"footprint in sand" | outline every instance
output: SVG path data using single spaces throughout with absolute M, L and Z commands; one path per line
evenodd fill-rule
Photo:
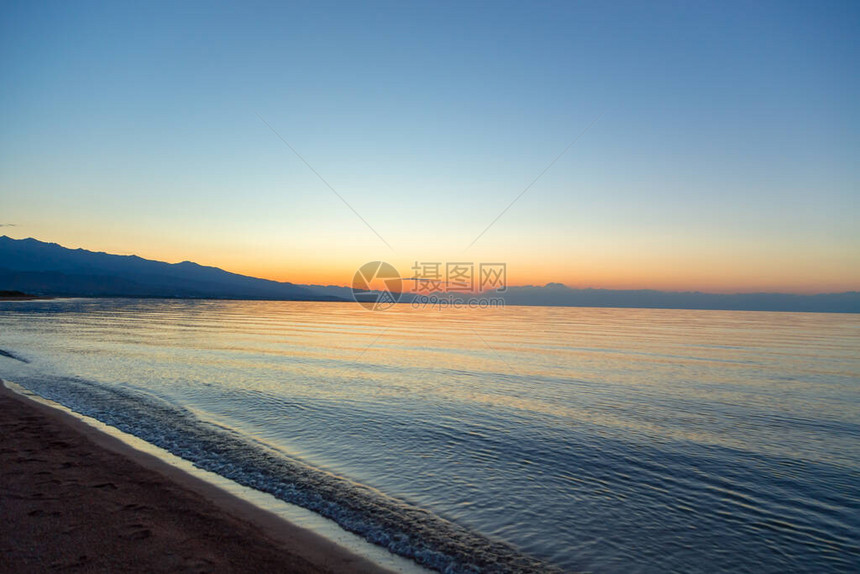
M 128 532 L 122 536 L 129 540 L 140 540 L 148 538 L 152 536 L 151 530 L 141 523 L 136 523 L 125 527 Z

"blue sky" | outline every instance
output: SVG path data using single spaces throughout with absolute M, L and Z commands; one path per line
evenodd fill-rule
M 414 260 L 506 260 L 514 283 L 561 281 L 573 286 L 809 291 L 860 289 L 860 233 L 858 229 L 860 86 L 857 69 L 860 7 L 856 2 L 458 3 L 59 3 L 4 3 L 0 32 L 0 218 L 6 234 L 173 261 L 189 259 L 251 274 L 301 282 L 347 283 L 358 264 L 383 257 L 405 268 Z M 394 249 L 390 251 L 267 127 L 261 117 L 298 151 Z M 463 250 L 579 133 L 579 139 L 471 249 Z

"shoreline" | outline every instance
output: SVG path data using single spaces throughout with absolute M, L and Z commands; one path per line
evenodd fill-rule
M 0 429 L 4 438 L 0 447 L 0 507 L 4 515 L 4 531 L 0 545 L 0 571 L 42 571 L 48 568 L 82 567 L 90 571 L 244 571 L 276 568 L 296 572 L 345 572 L 373 574 L 400 570 L 387 568 L 311 530 L 298 525 L 156 456 L 138 449 L 66 411 L 11 389 L 0 379 Z

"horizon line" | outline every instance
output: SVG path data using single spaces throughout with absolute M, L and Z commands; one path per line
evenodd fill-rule
M 803 296 L 834 295 L 860 293 L 860 287 L 842 290 L 790 291 L 734 288 L 725 290 L 709 290 L 705 288 L 663 288 L 644 286 L 629 287 L 573 286 L 561 281 L 549 281 L 545 283 L 520 283 L 506 285 L 507 289 L 522 289 L 526 288 L 543 289 L 555 287 L 576 291 L 650 292 L 672 294 L 731 295 L 780 295 Z M 54 245 L 64 249 L 84 251 L 91 253 L 122 257 L 134 257 L 147 261 L 162 263 L 169 265 L 178 265 L 187 263 L 219 270 L 236 275 L 278 283 L 286 283 L 299 286 L 352 289 L 350 285 L 322 281 L 300 282 L 278 279 L 235 271 L 216 265 L 201 263 L 187 259 L 173 262 L 166 260 L 149 258 L 133 253 L 113 253 L 106 251 L 97 251 L 81 247 L 68 247 L 54 241 L 44 241 L 31 236 L 18 239 L 5 234 L 0 234 L 0 239 L 8 239 L 14 241 L 32 241 L 48 245 Z M 477 295 L 494 292 L 493 290 L 483 291 L 473 290 L 471 291 L 458 291 L 454 293 Z M 427 281 L 427 279 L 412 277 L 403 277 L 402 281 Z M 404 293 L 415 291 L 403 290 Z

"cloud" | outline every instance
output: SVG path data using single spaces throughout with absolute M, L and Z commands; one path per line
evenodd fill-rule
M 18 226 L 16 224 L 6 223 L 0 223 L 0 227 L 14 227 Z

